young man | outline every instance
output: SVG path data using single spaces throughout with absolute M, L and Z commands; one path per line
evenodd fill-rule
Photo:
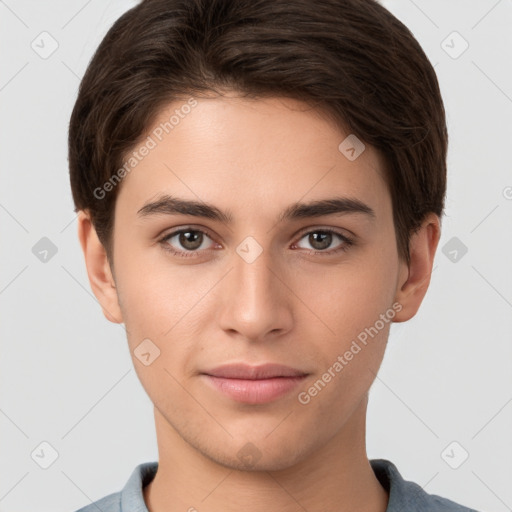
M 444 108 L 434 70 L 409 30 L 374 0 L 146 0 L 120 17 L 105 37 L 84 75 L 70 124 L 69 153 L 72 192 L 79 216 L 78 229 L 91 286 L 108 320 L 125 324 L 134 367 L 153 405 L 160 461 L 137 465 L 124 489 L 81 509 L 85 512 L 262 511 L 471 511 L 403 479 L 395 465 L 386 460 L 368 460 L 364 441 L 368 393 L 381 364 L 392 322 L 405 322 L 416 314 L 428 288 L 444 206 L 447 140 Z

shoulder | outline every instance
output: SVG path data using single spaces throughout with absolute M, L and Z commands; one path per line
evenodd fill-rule
M 76 512 L 99 512 L 97 511 L 106 512 L 121 512 L 121 492 L 117 492 L 108 495 L 75 511 Z
M 158 462 L 145 462 L 136 466 L 122 490 L 108 495 L 77 510 L 74 512 L 128 512 L 134 510 L 147 512 L 143 495 L 143 489 L 155 476 L 158 466 Z
M 474 509 L 465 506 L 455 502 L 447 498 L 432 494 L 427 493 L 421 486 L 411 481 L 405 480 L 399 472 L 396 466 L 390 461 L 383 459 L 374 459 L 370 461 L 371 466 L 380 482 L 389 493 L 389 502 L 386 512 L 397 512 L 403 510 L 414 510 L 417 512 L 479 512 Z
M 437 495 L 428 493 L 416 483 L 408 481 L 404 481 L 405 483 L 403 487 L 404 493 L 402 497 L 403 506 L 408 507 L 415 507 L 412 509 L 423 512 L 478 512 L 476 510 L 455 502 L 447 498 Z

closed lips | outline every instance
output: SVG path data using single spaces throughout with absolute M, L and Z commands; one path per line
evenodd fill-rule
M 308 374 L 303 371 L 280 364 L 269 363 L 264 365 L 254 366 L 243 364 L 228 364 L 203 372 L 204 374 L 219 378 L 234 379 L 257 380 L 276 378 L 282 378 L 303 377 Z

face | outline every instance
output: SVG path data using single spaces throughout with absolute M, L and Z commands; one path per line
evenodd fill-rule
M 355 412 L 363 405 L 382 359 L 390 326 L 404 305 L 397 301 L 405 266 L 398 258 L 390 195 L 385 183 L 379 154 L 370 145 L 355 159 L 338 148 L 348 135 L 301 102 L 280 98 L 250 100 L 230 95 L 220 98 L 197 98 L 193 108 L 182 108 L 186 101 L 174 103 L 161 112 L 143 143 L 152 147 L 146 154 L 123 179 L 115 207 L 113 266 L 117 305 L 120 319 L 124 322 L 135 369 L 158 414 L 161 430 L 171 430 L 208 458 L 226 466 L 242 468 L 250 461 L 254 469 L 284 469 L 307 458 L 346 432 Z M 177 108 L 182 114 L 168 134 L 161 128 Z

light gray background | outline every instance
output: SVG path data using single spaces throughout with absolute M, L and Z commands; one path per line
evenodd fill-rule
M 135 2 L 90 0 L 56 1 L 0 0 L 0 43 L 2 50 L 0 84 L 1 173 L 0 208 L 2 262 L 0 266 L 1 404 L 0 511 L 70 512 L 122 487 L 137 463 L 158 459 L 151 404 L 139 383 L 128 352 L 124 329 L 105 320 L 90 290 L 77 237 L 67 169 L 67 125 L 80 80 L 91 55 L 112 23 Z M 512 68 L 512 1 L 386 0 L 383 4 L 410 28 L 436 67 L 446 107 L 450 137 L 447 209 L 429 292 L 418 315 L 406 324 L 394 324 L 383 365 L 371 391 L 368 418 L 368 456 L 392 459 L 405 478 L 415 481 L 427 490 L 484 511 L 512 511 L 512 342 Z M 57 253 L 42 263 L 31 250 L 45 236 L 57 247 Z M 40 53 L 51 49 L 53 37 L 59 47 L 46 59 L 31 48 L 32 43 Z M 59 456 L 46 470 L 39 465 L 51 462 L 51 448 L 40 444 L 47 441 Z M 470 457 L 456 470 L 449 466 L 459 464 L 466 450 Z M 470 44 L 460 56 L 464 42 L 454 31 Z

